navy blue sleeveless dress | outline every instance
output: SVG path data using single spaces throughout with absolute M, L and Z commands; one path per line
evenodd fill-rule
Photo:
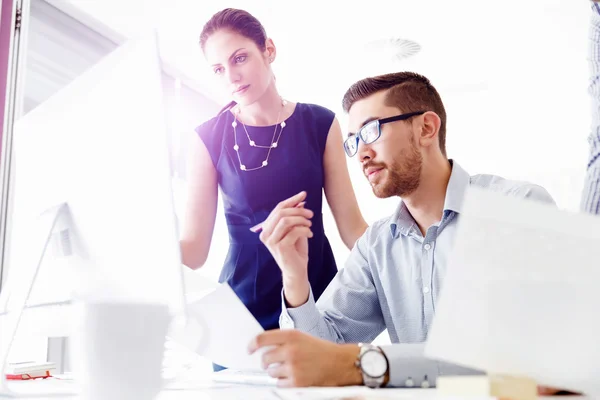
M 323 229 L 322 208 L 324 177 L 323 159 L 328 133 L 335 116 L 333 112 L 318 105 L 297 103 L 294 112 L 287 120 L 276 147 L 272 149 L 266 167 L 253 171 L 242 171 L 234 146 L 233 114 L 227 110 L 195 129 L 207 148 L 217 172 L 229 234 L 229 250 L 219 280 L 228 283 L 265 330 L 277 328 L 281 309 L 282 273 L 266 247 L 260 241 L 258 233 L 251 232 L 249 228 L 265 220 L 269 214 L 278 203 L 302 191 L 307 191 L 306 207 L 314 212 L 312 228 L 314 236 L 309 239 L 309 254 L 308 273 L 315 300 L 319 297 L 336 274 L 337 269 L 332 250 Z M 266 157 L 268 150 L 251 147 L 242 124 L 238 123 L 236 128 L 240 159 L 248 169 L 260 166 Z M 275 126 L 261 127 L 246 126 L 249 136 L 258 145 L 270 146 L 272 142 Z M 222 239 L 214 237 L 213 242 Z

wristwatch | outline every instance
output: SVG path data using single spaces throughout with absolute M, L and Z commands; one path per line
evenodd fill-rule
M 361 371 L 364 385 L 373 388 L 381 387 L 384 383 L 389 366 L 387 358 L 381 349 L 377 346 L 369 344 L 359 343 L 360 351 L 356 363 L 357 367 L 359 367 Z

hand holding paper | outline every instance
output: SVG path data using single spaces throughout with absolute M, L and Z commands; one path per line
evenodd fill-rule
M 184 334 L 174 339 L 177 341 L 219 365 L 238 370 L 261 370 L 261 352 L 249 355 L 247 349 L 250 342 L 258 335 L 265 331 L 262 328 L 233 291 L 229 285 L 225 283 L 220 286 L 213 292 L 188 306 L 188 321 Z

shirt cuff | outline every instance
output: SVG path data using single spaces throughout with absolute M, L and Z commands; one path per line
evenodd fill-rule
M 316 306 L 312 290 L 312 288 L 309 288 L 309 297 L 306 303 L 296 308 L 288 308 L 285 299 L 284 291 L 282 289 L 281 296 L 282 312 L 280 316 L 279 323 L 281 329 L 297 329 L 306 332 L 312 331 L 318 324 L 321 316 Z

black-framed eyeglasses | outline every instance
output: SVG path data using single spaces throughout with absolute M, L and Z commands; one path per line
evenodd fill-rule
M 369 122 L 362 127 L 360 129 L 356 134 L 351 133 L 344 142 L 344 150 L 349 157 L 353 157 L 358 151 L 359 140 L 362 140 L 366 144 L 370 144 L 376 141 L 381 135 L 381 126 L 387 123 L 404 120 L 406 120 L 412 117 L 424 114 L 426 111 L 417 111 L 386 118 L 374 120 Z

